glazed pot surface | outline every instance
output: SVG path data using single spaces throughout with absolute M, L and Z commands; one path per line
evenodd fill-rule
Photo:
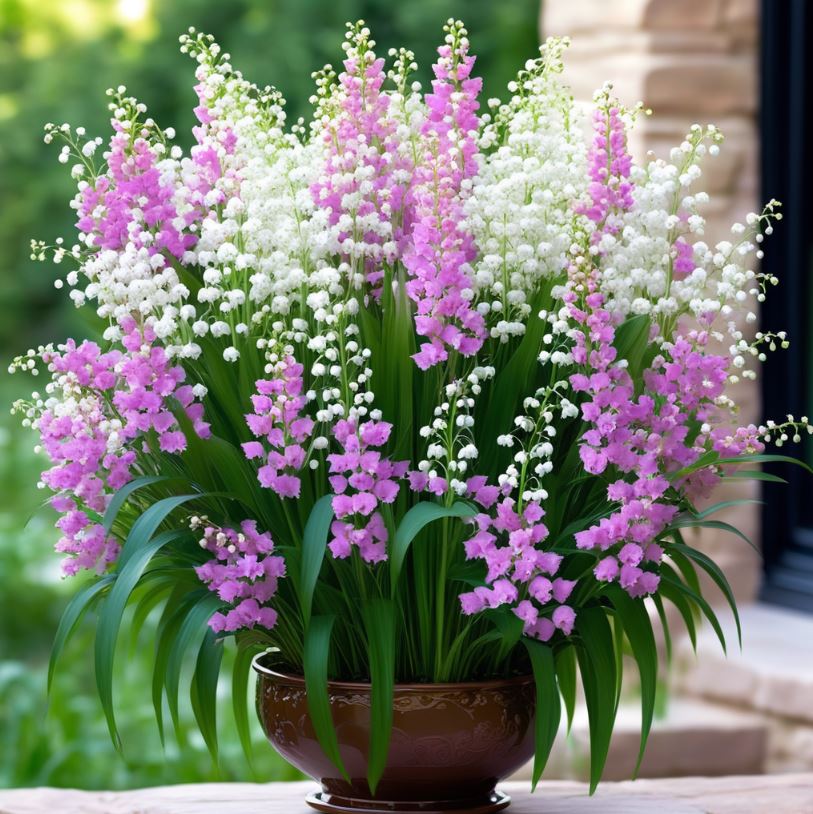
M 491 812 L 508 805 L 508 798 L 495 792 L 495 783 L 513 773 L 532 757 L 534 749 L 533 727 L 535 704 L 534 682 L 531 676 L 477 683 L 396 685 L 394 690 L 393 731 L 386 766 L 374 798 L 366 781 L 370 722 L 370 684 L 329 682 L 329 693 L 340 753 L 351 781 L 347 783 L 319 746 L 308 712 L 304 678 L 273 671 L 259 655 L 253 665 L 258 674 L 257 709 L 264 731 L 272 744 L 290 763 L 322 783 L 323 793 L 307 802 L 323 811 L 419 811 L 425 814 L 435 811 Z

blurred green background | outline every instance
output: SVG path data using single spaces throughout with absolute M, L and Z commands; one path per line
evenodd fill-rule
M 53 513 L 41 506 L 44 495 L 35 486 L 44 461 L 33 453 L 34 437 L 7 413 L 10 403 L 43 383 L 4 372 L 9 360 L 37 343 L 93 333 L 93 325 L 52 288 L 58 268 L 29 260 L 29 239 L 72 238 L 71 211 L 67 205 L 74 189 L 66 167 L 57 163 L 57 150 L 41 141 L 44 122 L 84 125 L 89 135 L 108 135 L 105 88 L 125 83 L 163 126 L 174 126 L 182 142 L 191 140 L 193 63 L 178 52 L 177 37 L 190 25 L 214 34 L 246 76 L 260 84 L 275 84 L 287 96 L 290 116 L 306 115 L 311 72 L 327 62 L 339 62 L 345 20 L 366 19 L 383 53 L 391 46 L 406 45 L 416 52 L 425 84 L 443 22 L 451 15 L 465 19 L 485 82 L 484 97 L 504 95 L 505 85 L 537 47 L 538 0 L 107 0 L 0 0 L 0 349 L 3 362 L 0 375 L 0 786 L 48 785 L 114 789 L 179 782 L 295 778 L 295 773 L 257 739 L 255 775 L 245 765 L 230 720 L 229 690 L 224 685 L 221 714 L 223 761 L 217 775 L 186 711 L 186 741 L 179 744 L 170 736 L 163 750 L 153 720 L 149 689 L 151 657 L 148 629 L 138 643 L 119 645 L 116 705 L 124 743 L 123 759 L 112 748 L 94 691 L 89 630 L 64 654 L 48 710 L 45 683 L 48 651 L 64 602 L 80 583 L 60 581 Z

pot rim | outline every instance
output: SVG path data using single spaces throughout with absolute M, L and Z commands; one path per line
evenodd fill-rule
M 491 689 L 498 689 L 502 687 L 526 684 L 534 681 L 532 673 L 503 679 L 492 679 L 480 681 L 456 682 L 396 683 L 393 688 L 397 692 L 426 692 L 429 687 L 435 691 L 457 691 Z M 305 683 L 304 676 L 296 674 L 277 671 L 261 663 L 261 660 L 273 654 L 273 651 L 263 651 L 254 656 L 251 663 L 252 668 L 258 675 L 275 679 L 279 683 L 300 687 L 304 687 Z M 328 680 L 328 687 L 332 689 L 360 691 L 369 690 L 372 686 L 370 682 L 359 682 Z

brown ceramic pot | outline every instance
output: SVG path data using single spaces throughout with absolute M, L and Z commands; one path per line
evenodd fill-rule
M 304 678 L 273 671 L 261 653 L 252 665 L 258 674 L 257 711 L 267 738 L 283 757 L 306 774 L 321 782 L 322 792 L 310 795 L 307 801 L 315 809 L 327 812 L 392 812 L 430 814 L 441 812 L 468 812 L 472 814 L 489 814 L 507 806 L 510 798 L 495 790 L 495 784 L 522 766 L 533 755 L 535 695 L 531 676 L 475 683 L 441 684 L 401 684 L 395 686 L 392 736 L 386 767 L 374 797 L 370 792 L 366 779 L 370 721 L 370 684 L 330 681 L 329 693 L 340 752 L 351 782 L 346 782 L 319 746 L 308 712 Z

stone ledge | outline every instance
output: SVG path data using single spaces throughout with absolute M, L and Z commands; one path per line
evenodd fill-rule
M 698 639 L 698 659 L 694 657 L 687 642 L 682 645 L 678 663 L 678 686 L 686 693 L 809 725 L 813 723 L 813 616 L 770 605 L 757 603 L 742 608 L 743 648 L 739 651 L 733 622 L 721 613 L 721 623 L 730 644 L 728 658 L 722 653 L 713 632 L 705 626 Z
M 509 814 L 660 814 L 807 814 L 813 810 L 813 773 L 764 777 L 692 778 L 603 784 L 594 797 L 588 797 L 585 784 L 562 781 L 542 782 L 534 795 L 530 795 L 526 783 L 508 783 L 501 786 L 513 799 Z M 86 792 L 56 789 L 35 789 L 0 791 L 0 814 L 189 814 L 305 814 L 311 812 L 302 799 L 315 785 L 306 782 L 258 785 L 246 783 L 186 785 L 153 788 L 127 792 Z
M 765 768 L 768 745 L 768 729 L 761 717 L 695 699 L 670 698 L 665 716 L 655 719 L 639 774 L 640 778 L 657 778 L 699 776 L 721 776 L 737 774 L 761 774 Z M 577 708 L 570 736 L 562 730 L 553 750 L 546 772 L 546 777 L 587 781 L 589 774 L 589 734 L 586 708 L 581 703 Z M 640 746 L 640 702 L 632 701 L 620 705 L 604 775 L 606 781 L 625 781 L 632 777 Z M 528 764 L 513 779 L 530 780 L 532 765 Z

